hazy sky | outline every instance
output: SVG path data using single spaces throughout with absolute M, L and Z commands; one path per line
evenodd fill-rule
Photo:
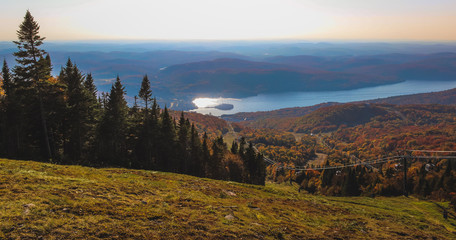
M 28 8 L 41 26 L 41 35 L 50 40 L 86 40 L 109 39 L 166 39 L 203 40 L 220 39 L 231 40 L 246 39 L 250 40 L 261 39 L 297 39 L 320 40 L 399 40 L 456 41 L 456 0 L 16 0 L 0 0 L 0 40 L 15 40 L 17 27 L 22 22 L 25 12 Z

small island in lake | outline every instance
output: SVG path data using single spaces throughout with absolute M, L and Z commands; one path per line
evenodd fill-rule
M 230 110 L 231 110 L 235 107 L 234 106 L 233 104 L 228 104 L 222 103 L 224 104 L 220 104 L 213 107 L 214 108 L 225 111 Z

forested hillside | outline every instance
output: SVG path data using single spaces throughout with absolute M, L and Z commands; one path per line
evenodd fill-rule
M 144 76 L 134 106 L 128 107 L 125 97 L 125 88 L 118 75 L 109 92 L 99 95 L 91 74 L 81 72 L 76 64 L 69 59 L 58 76 L 52 76 L 51 56 L 41 49 L 44 38 L 39 36 L 39 26 L 28 10 L 18 32 L 18 51 L 14 53 L 18 64 L 10 70 L 5 60 L 2 69 L 2 94 L 0 98 L 0 156 L 12 159 L 29 159 L 66 164 L 79 164 L 103 167 L 122 167 L 159 170 L 188 174 L 198 176 L 264 185 L 265 177 L 265 168 L 262 155 L 257 153 L 246 143 L 235 150 L 229 150 L 221 135 L 226 129 L 226 122 L 220 120 L 195 114 L 190 114 L 193 123 L 181 113 L 180 117 L 171 115 L 166 107 L 162 110 L 152 95 L 151 84 L 147 75 Z M 205 131 L 211 133 L 209 138 Z
M 263 121 L 275 130 L 271 130 L 243 128 L 240 133 L 255 144 L 260 152 L 277 162 L 268 167 L 268 178 L 274 181 L 296 181 L 305 190 L 309 192 L 332 195 L 400 195 L 404 193 L 404 167 L 406 174 L 407 191 L 414 195 L 436 199 L 456 199 L 455 189 L 456 173 L 455 151 L 456 147 L 456 107 L 441 105 L 404 105 L 368 104 L 363 103 L 338 105 L 321 108 L 303 117 L 268 120 Z

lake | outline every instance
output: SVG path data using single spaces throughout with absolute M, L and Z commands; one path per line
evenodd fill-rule
M 232 114 L 240 112 L 246 112 L 267 111 L 285 108 L 310 106 L 321 103 L 328 102 L 338 102 L 343 103 L 347 102 L 367 100 L 402 95 L 432 92 L 447 90 L 452 88 L 456 88 L 456 81 L 417 81 L 410 80 L 399 83 L 351 90 L 331 91 L 307 92 L 292 92 L 272 94 L 260 94 L 256 96 L 238 99 L 230 98 L 197 98 L 192 101 L 198 108 L 192 111 L 204 114 L 210 114 L 216 116 L 220 116 L 223 114 Z M 230 110 L 220 110 L 212 107 L 221 104 L 232 104 L 234 107 Z

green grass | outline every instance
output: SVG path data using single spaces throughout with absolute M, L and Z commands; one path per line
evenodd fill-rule
M 0 239 L 36 239 L 41 237 L 47 239 L 230 239 L 238 238 L 249 239 L 430 239 L 456 239 L 456 223 L 454 219 L 444 220 L 441 211 L 434 203 L 413 198 L 397 197 L 392 198 L 340 197 L 316 196 L 297 192 L 296 186 L 268 184 L 264 187 L 245 184 L 204 179 L 183 175 L 159 172 L 122 169 L 99 169 L 76 166 L 64 166 L 28 161 L 19 161 L 0 159 Z M 446 202 L 438 204 L 449 206 Z

